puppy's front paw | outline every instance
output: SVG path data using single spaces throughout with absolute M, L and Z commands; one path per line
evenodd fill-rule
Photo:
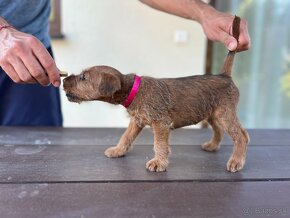
M 219 150 L 220 149 L 220 145 L 212 142 L 211 140 L 210 142 L 208 142 L 204 143 L 201 147 L 202 149 L 210 152 L 214 152 Z
M 235 172 L 240 171 L 243 167 L 245 163 L 245 158 L 241 157 L 235 157 L 231 156 L 231 157 L 227 163 L 227 170 L 230 172 Z
M 146 168 L 150 171 L 155 172 L 159 172 L 166 171 L 166 169 L 168 165 L 168 161 L 167 159 L 163 160 L 155 158 L 152 159 L 146 163 Z
M 111 147 L 107 149 L 106 148 L 105 154 L 107 157 L 112 158 L 116 157 L 120 157 L 124 156 L 126 152 L 123 151 L 123 150 L 116 146 L 112 147 Z

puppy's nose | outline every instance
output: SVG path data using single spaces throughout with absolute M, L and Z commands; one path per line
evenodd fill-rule
M 75 76 L 73 75 L 71 75 L 63 79 L 63 86 L 65 90 L 68 89 L 69 89 L 75 86 L 76 84 Z
M 69 77 L 67 77 L 63 79 L 63 85 L 64 89 L 65 89 L 69 88 L 70 84 L 70 80 Z
M 68 77 L 67 77 L 63 79 L 64 84 L 67 80 L 68 78 Z

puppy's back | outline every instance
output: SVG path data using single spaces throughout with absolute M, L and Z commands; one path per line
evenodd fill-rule
M 218 107 L 222 105 L 224 106 L 228 104 L 235 106 L 237 105 L 239 98 L 239 93 L 238 89 L 233 82 L 231 78 L 221 75 L 203 75 L 201 76 L 195 76 L 185 77 L 173 79 L 160 79 L 160 82 L 165 83 L 168 89 L 168 93 L 170 97 L 171 106 L 172 107 L 168 108 L 172 117 L 175 121 L 174 128 L 176 128 L 188 125 L 196 124 L 205 119 L 209 117 L 214 111 Z

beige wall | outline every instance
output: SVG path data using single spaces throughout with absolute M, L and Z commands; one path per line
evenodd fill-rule
M 65 40 L 53 40 L 53 46 L 57 64 L 60 69 L 68 71 L 75 74 L 79 73 L 82 69 L 95 65 L 109 65 L 114 67 L 124 73 L 136 72 L 140 75 L 148 75 L 158 77 L 176 77 L 203 73 L 204 69 L 205 45 L 206 41 L 202 29 L 197 23 L 160 12 L 152 9 L 136 0 L 88 0 L 84 1 L 80 0 L 62 0 L 62 29 L 65 36 Z M 77 104 L 68 102 L 62 90 L 62 106 L 64 117 L 64 125 L 68 127 L 74 126 L 89 127 L 123 127 L 127 125 L 128 121 L 128 117 L 125 110 L 122 106 L 115 106 L 100 102 L 96 102 Z M 183 44 L 174 43 L 174 34 L 176 30 L 182 30 L 188 32 L 188 42 Z

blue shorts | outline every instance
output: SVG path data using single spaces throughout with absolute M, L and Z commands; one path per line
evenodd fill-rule
M 62 117 L 60 99 L 59 89 L 52 86 L 44 87 L 38 84 L 17 84 L 12 81 L 0 67 L 0 126 L 62 126 Z M 49 52 L 52 56 L 52 52 L 51 48 L 47 48 Z

